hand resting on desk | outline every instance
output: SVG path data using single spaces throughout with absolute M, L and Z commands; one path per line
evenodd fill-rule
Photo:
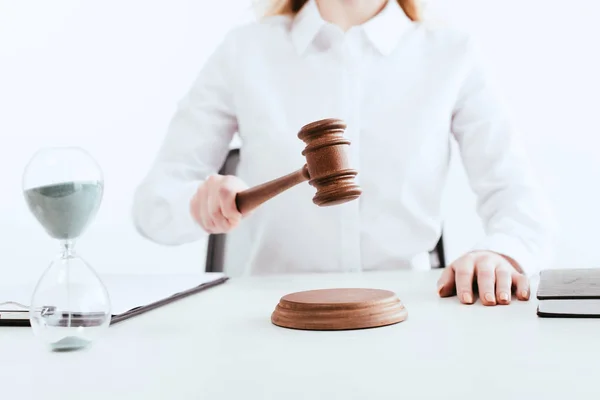
M 482 304 L 489 306 L 510 304 L 513 291 L 515 291 L 517 299 L 524 301 L 528 300 L 530 295 L 529 281 L 526 275 L 522 274 L 513 260 L 500 254 L 489 251 L 475 251 L 467 254 L 458 259 L 445 269 L 438 282 L 438 293 L 442 298 L 457 295 L 463 304 L 473 304 L 475 300 L 474 292 L 478 291 Z

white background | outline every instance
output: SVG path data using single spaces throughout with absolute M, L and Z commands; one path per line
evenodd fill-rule
M 38 1 L 0 0 L 0 278 L 37 277 L 57 250 L 57 245 L 48 239 L 27 211 L 21 192 L 21 173 L 30 156 L 40 147 L 50 145 L 78 145 L 87 148 L 103 166 L 106 183 L 105 199 L 97 218 L 78 245 L 79 252 L 100 272 L 185 272 L 203 270 L 205 243 L 163 248 L 139 237 L 131 224 L 130 209 L 133 191 L 147 170 L 161 142 L 177 101 L 185 92 L 203 62 L 230 27 L 248 20 L 252 13 L 249 0 L 179 0 L 159 1 L 107 0 L 100 2 L 77 0 Z M 598 179 L 600 175 L 599 132 L 600 54 L 597 43 L 600 33 L 597 17 L 600 7 L 595 0 L 572 0 L 568 6 L 557 0 L 432 0 L 429 7 L 437 17 L 474 34 L 479 40 L 525 140 L 535 166 L 554 207 L 561 228 L 554 267 L 594 267 L 600 265 L 595 234 L 600 223 Z M 451 260 L 469 247 L 482 231 L 474 209 L 474 200 L 457 159 L 455 159 L 445 202 L 447 247 Z

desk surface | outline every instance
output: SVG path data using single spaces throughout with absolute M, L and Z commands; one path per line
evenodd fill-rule
M 456 298 L 439 299 L 435 293 L 438 271 L 367 273 L 360 275 L 322 275 L 233 279 L 225 284 L 187 299 L 111 327 L 106 338 L 85 351 L 70 353 L 50 353 L 38 345 L 28 328 L 0 328 L 0 389 L 23 399 L 145 399 L 262 399 L 450 399 L 542 399 L 591 399 L 599 396 L 600 320 L 585 319 L 575 320 L 541 319 L 535 315 L 536 301 L 488 308 L 478 303 L 471 306 L 460 305 Z M 376 329 L 339 332 L 316 332 L 289 330 L 271 325 L 270 315 L 280 297 L 290 292 L 325 287 L 372 287 L 395 290 L 409 310 L 409 319 L 397 325 Z

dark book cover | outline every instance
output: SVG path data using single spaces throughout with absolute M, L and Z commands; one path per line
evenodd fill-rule
M 540 304 L 537 312 L 539 316 L 546 317 L 587 317 L 600 318 L 600 269 L 587 269 L 557 269 L 545 270 L 540 273 L 540 279 L 537 294 L 537 298 Z

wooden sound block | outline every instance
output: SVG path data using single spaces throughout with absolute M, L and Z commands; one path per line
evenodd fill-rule
M 400 299 L 391 291 L 375 289 L 349 288 L 341 288 L 339 289 L 326 289 L 306 291 L 289 294 L 281 298 L 271 317 L 272 323 L 278 326 L 289 328 L 305 330 L 346 330 L 379 327 L 398 323 L 404 321 L 408 314 Z

